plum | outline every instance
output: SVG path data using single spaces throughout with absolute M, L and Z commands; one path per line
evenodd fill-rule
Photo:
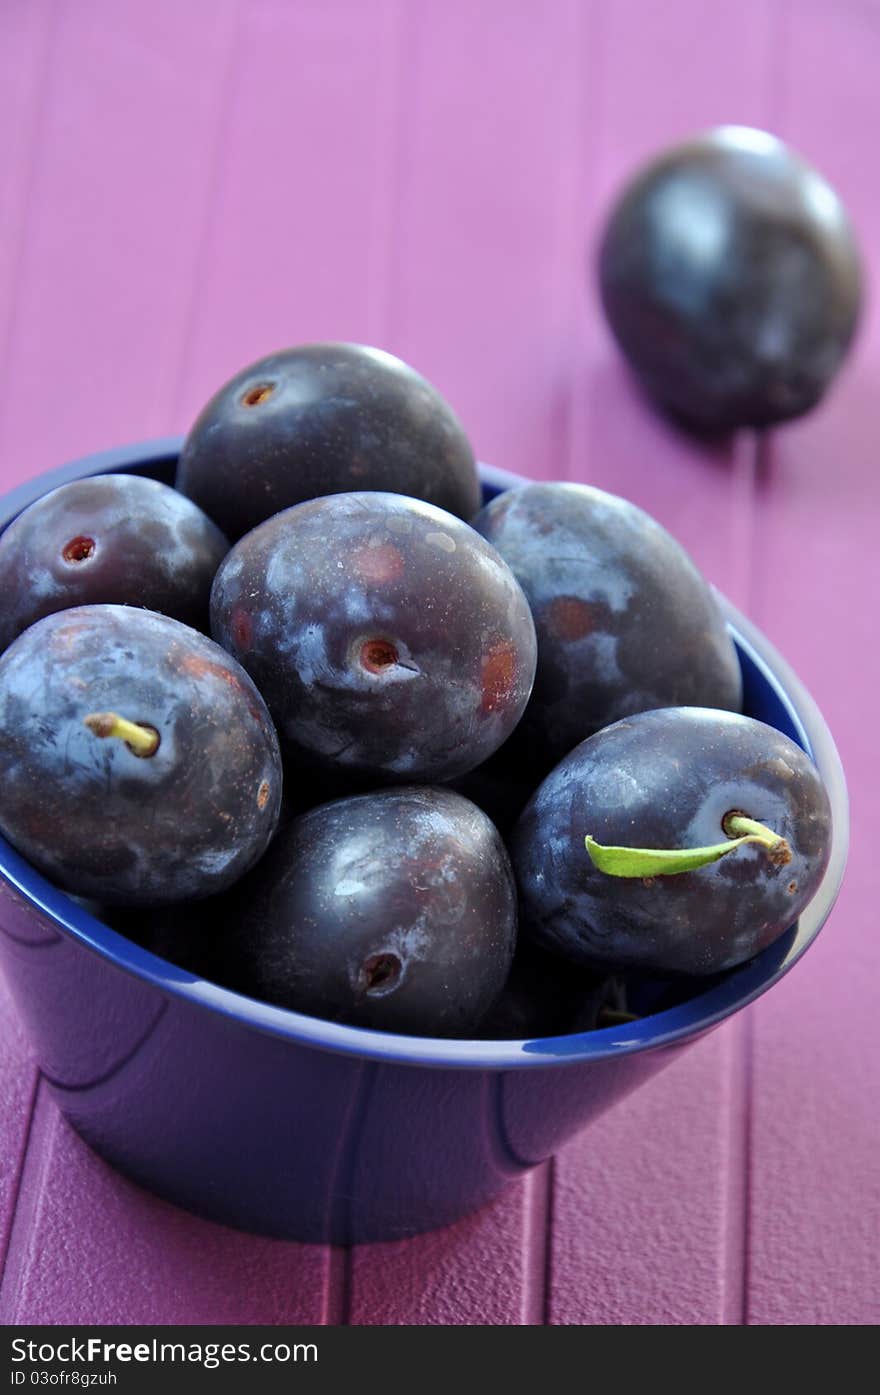
M 830 855 L 831 817 L 828 797 L 814 764 L 790 738 L 749 716 L 697 708 L 672 708 L 641 713 L 609 726 L 575 748 L 543 782 L 521 816 L 510 845 L 519 891 L 523 931 L 539 943 L 585 967 L 705 976 L 726 970 L 755 956 L 789 928 L 816 892 Z
M 266 521 L 235 545 L 216 574 L 211 603 L 212 634 L 247 668 L 268 703 L 286 753 L 294 759 L 392 783 L 448 780 L 474 767 L 502 744 L 521 716 L 531 691 L 536 661 L 535 631 L 527 601 L 506 563 L 471 527 L 441 509 L 397 494 L 370 492 L 335 495 L 303 503 Z
M 742 700 L 741 674 L 735 648 L 712 590 L 681 545 L 656 521 L 632 503 L 590 486 L 567 483 L 537 483 L 506 491 L 487 504 L 474 520 L 474 527 L 499 551 L 522 586 L 533 614 L 539 645 L 533 696 L 511 743 L 523 769 L 530 765 L 545 774 L 582 739 L 628 714 L 652 708 L 686 704 L 739 710 Z M 517 763 L 505 747 L 506 764 Z
M 458 418 L 439 392 L 411 367 L 387 352 L 360 344 L 320 343 L 297 346 L 270 355 L 242 369 L 211 398 L 187 435 L 180 457 L 175 486 L 212 516 L 228 536 L 234 540 L 274 514 L 305 500 L 339 492 L 376 489 L 415 496 L 467 519 L 479 508 L 480 489 L 473 451 Z
M 213 641 L 173 619 L 133 607 L 98 605 L 73 608 L 41 619 L 17 638 L 0 658 L 0 829 L 18 851 L 61 888 L 105 904 L 154 905 L 212 895 L 232 885 L 263 853 L 278 823 L 282 778 L 278 739 L 263 701 L 247 674 Z
M 837 194 L 817 171 L 771 134 L 745 127 L 724 126 L 668 149 L 638 172 L 617 199 L 603 232 L 598 257 L 600 291 L 608 323 L 643 388 L 658 404 L 701 433 L 717 434 L 741 427 L 762 427 L 804 414 L 819 402 L 842 363 L 854 335 L 861 303 L 860 258 L 850 221 Z
M 129 604 L 166 614 L 198 629 L 207 630 L 210 591 L 215 573 L 230 544 L 218 528 L 196 505 L 166 485 L 149 478 L 118 473 L 90 477 L 59 486 L 25 509 L 0 536 L 0 592 L 5 598 L 0 620 L 0 651 L 32 623 L 51 613 L 85 604 L 104 603 Z
M 240 887 L 236 906 L 214 950 L 213 968 L 225 986 L 307 1014 L 381 1030 L 432 1036 L 460 1036 L 472 1033 L 498 997 L 510 970 L 516 941 L 516 897 L 508 855 L 493 823 L 467 799 L 445 789 L 410 785 L 329 802 L 297 818 L 280 831 L 268 853 Z

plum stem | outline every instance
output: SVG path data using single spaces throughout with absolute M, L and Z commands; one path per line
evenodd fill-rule
M 84 723 L 93 734 L 100 738 L 117 738 L 125 742 L 134 755 L 143 758 L 153 756 L 159 745 L 159 734 L 151 727 L 133 722 L 113 712 L 90 713 L 83 719 Z
M 781 867 L 790 862 L 792 855 L 788 842 L 772 830 L 738 811 L 730 811 L 721 822 L 729 841 L 699 848 L 671 849 L 648 849 L 600 845 L 588 834 L 585 840 L 587 852 L 596 869 L 610 876 L 647 879 L 658 876 L 675 875 L 711 864 L 745 844 L 752 843 L 764 848 L 773 866 Z
M 740 811 L 734 810 L 725 815 L 722 821 L 722 829 L 733 839 L 746 838 L 764 848 L 772 864 L 777 867 L 783 867 L 792 861 L 792 855 L 790 847 L 786 839 L 769 828 Z

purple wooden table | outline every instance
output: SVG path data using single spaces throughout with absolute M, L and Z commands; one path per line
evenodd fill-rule
M 876 608 L 880 441 L 880 317 L 870 309 L 855 354 L 827 406 L 761 444 L 748 434 L 710 456 L 657 422 L 633 392 L 605 331 L 584 267 L 603 206 L 623 175 L 660 144 L 723 120 L 770 127 L 813 159 L 845 196 L 869 260 L 880 247 L 880 3 L 862 0 L 411 0 L 4 0 L 0 14 L 0 476 L 3 488 L 100 446 L 185 430 L 203 401 L 235 368 L 279 345 L 327 338 L 374 342 L 403 356 L 434 381 L 459 410 L 481 458 L 532 476 L 586 480 L 628 496 L 664 521 L 729 597 L 765 630 L 813 691 L 836 737 L 849 776 L 855 831 L 842 900 L 817 945 L 785 983 L 604 1118 L 500 1202 L 454 1227 L 419 1239 L 346 1252 L 253 1239 L 191 1218 L 120 1180 L 67 1129 L 39 1079 L 10 1004 L 0 995 L 0 1321 L 58 1323 L 853 1324 L 880 1318 L 877 857 L 868 840 L 880 831 Z

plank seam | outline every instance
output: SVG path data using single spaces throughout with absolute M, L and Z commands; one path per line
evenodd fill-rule
M 22 268 L 29 239 L 27 235 L 33 218 L 38 180 L 39 157 L 45 143 L 49 104 L 46 94 L 52 90 L 48 79 L 56 46 L 59 23 L 59 0 L 54 0 L 48 10 L 39 53 L 35 66 L 36 74 L 34 92 L 43 95 L 29 121 L 27 167 L 24 182 L 21 217 L 11 261 L 9 306 L 6 324 L 0 340 L 0 373 L 4 382 L 9 382 L 13 348 L 16 342 L 16 329 L 21 313 L 21 288 L 23 284 Z M 2 440 L 5 413 L 0 412 L 0 440 Z
M 554 1218 L 556 1210 L 556 1195 L 558 1182 L 557 1171 L 557 1160 L 555 1155 L 548 1160 L 547 1169 L 546 1194 L 546 1234 L 544 1264 L 544 1296 L 542 1316 L 542 1322 L 546 1325 L 552 1324 L 553 1294 L 554 1226 Z
M 521 1302 L 521 1325 L 544 1325 L 547 1320 L 548 1296 L 548 1259 L 551 1240 L 551 1200 L 553 1159 L 549 1160 L 531 1172 L 526 1181 L 524 1191 L 523 1275 Z
M 351 1325 L 351 1317 L 353 1309 L 353 1251 L 351 1246 L 334 1245 L 328 1248 L 326 1299 L 323 1317 L 323 1324 L 329 1326 Z
M 27 1272 L 28 1247 L 29 1239 L 35 1228 L 33 1222 L 41 1203 L 51 1154 L 51 1135 L 55 1114 L 42 1074 L 37 1072 L 33 1095 L 33 1101 L 18 1183 L 14 1216 L 10 1227 L 0 1286 L 0 1324 L 11 1324 L 17 1321 L 21 1282 Z
M 2 1310 L 2 1298 L 5 1286 L 7 1265 L 25 1168 L 25 1164 L 30 1142 L 41 1072 L 36 1067 L 31 1066 L 32 1073 L 31 1084 L 26 1111 L 26 1123 L 22 1133 L 16 1160 L 8 1218 L 3 1231 L 0 1235 L 0 1310 Z
M 754 1090 L 754 1034 L 755 1026 L 754 1013 L 756 1008 L 746 1011 L 742 1044 L 744 1084 L 744 1116 L 743 1120 L 744 1140 L 744 1156 L 742 1196 L 743 1212 L 739 1325 L 748 1325 L 750 1304 L 749 1295 L 749 1285 L 751 1270 L 751 1228 L 753 1180 Z

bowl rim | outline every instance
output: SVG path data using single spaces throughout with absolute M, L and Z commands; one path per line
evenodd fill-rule
M 828 866 L 816 894 L 790 931 L 749 962 L 728 972 L 721 981 L 676 1006 L 629 1023 L 571 1035 L 517 1040 L 454 1039 L 407 1036 L 345 1025 L 267 1004 L 201 979 L 124 938 L 42 876 L 0 836 L 0 879 L 50 920 L 54 929 L 128 974 L 150 984 L 167 997 L 220 1016 L 242 1028 L 280 1038 L 294 1045 L 391 1065 L 473 1070 L 505 1070 L 572 1065 L 676 1046 L 708 1032 L 772 988 L 804 954 L 828 918 L 841 887 L 849 845 L 849 813 L 845 776 L 836 746 L 819 708 L 795 673 L 764 635 L 714 587 L 733 639 L 770 686 L 822 776 L 832 807 L 832 846 Z M 34 500 L 69 481 L 112 471 L 145 473 L 175 464 L 184 438 L 166 437 L 94 453 L 45 472 L 0 497 L 0 532 Z M 537 481 L 480 463 L 481 480 L 496 492 Z

